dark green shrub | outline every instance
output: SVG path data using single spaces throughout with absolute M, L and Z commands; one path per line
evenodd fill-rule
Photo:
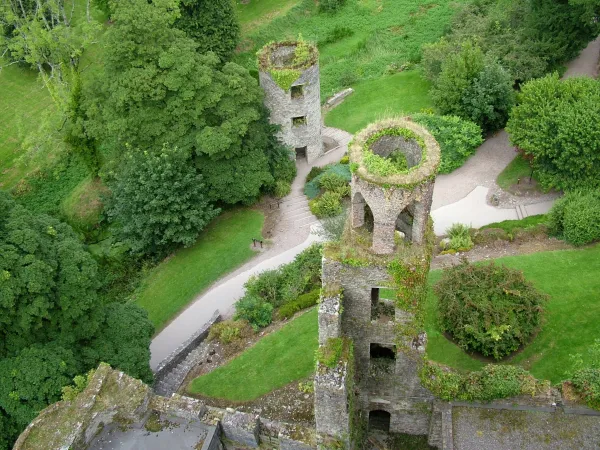
M 346 0 L 319 0 L 319 11 L 323 12 L 332 13 L 336 12 L 339 9 L 345 4 Z
M 429 130 L 439 144 L 441 152 L 441 160 L 438 173 L 449 173 L 463 165 L 466 161 L 476 150 L 483 143 L 482 130 L 478 125 L 470 121 L 461 119 L 457 116 L 442 116 L 420 113 L 411 116 L 414 121 L 422 125 Z
M 587 369 L 582 369 L 578 371 L 573 375 L 572 380 L 573 385 L 578 392 L 590 407 L 596 409 L 600 409 L 600 368 L 589 368 Z
M 555 203 L 548 215 L 549 225 L 551 233 L 560 237 L 574 245 L 584 245 L 595 241 L 600 240 L 600 191 L 596 190 L 583 190 L 569 192 Z
M 327 191 L 323 195 L 316 199 L 311 200 L 309 203 L 309 207 L 311 211 L 317 218 L 330 217 L 338 215 L 342 212 L 341 198 L 339 194 L 335 192 Z
M 336 25 L 333 30 L 330 31 L 323 40 L 318 41 L 317 45 L 319 46 L 335 43 L 347 37 L 354 35 L 354 31 L 350 28 L 344 26 Z
M 311 181 L 323 172 L 326 168 L 324 167 L 313 166 L 309 172 L 306 177 L 306 181 L 307 183 Z
M 279 309 L 277 313 L 278 317 L 283 319 L 287 319 L 293 316 L 297 312 L 315 305 L 318 302 L 320 294 L 320 289 L 316 289 L 310 292 L 299 296 L 297 299 L 285 304 Z
M 246 295 L 236 302 L 235 307 L 236 312 L 234 318 L 238 320 L 242 319 L 248 321 L 254 330 L 258 330 L 259 328 L 268 326 L 272 321 L 273 305 L 264 301 L 259 297 L 251 295 Z
M 307 182 L 304 189 L 304 193 L 309 199 L 313 199 L 321 193 L 320 178 L 324 176 L 330 176 L 331 173 L 344 179 L 346 183 L 349 183 L 351 179 L 351 173 L 348 165 L 339 163 L 340 164 L 330 165 L 318 169 L 321 171 L 311 179 L 307 175 Z
M 439 299 L 439 308 L 441 328 L 452 335 L 459 346 L 468 351 L 474 351 L 499 359 L 517 350 L 520 346 L 525 345 L 536 330 L 540 327 L 542 320 L 543 305 L 547 299 L 546 295 L 538 291 L 524 277 L 521 271 L 493 264 L 471 264 L 463 259 L 460 264 L 444 270 L 441 280 L 435 285 L 435 291 Z

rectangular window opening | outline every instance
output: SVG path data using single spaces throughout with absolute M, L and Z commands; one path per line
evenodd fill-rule
M 306 147 L 295 148 L 296 158 L 296 160 L 306 160 L 307 158 L 307 147 L 305 146 Z
M 297 99 L 303 97 L 303 85 L 293 85 L 295 86 L 291 86 L 291 98 L 293 99 Z
M 298 117 L 293 117 L 292 120 L 292 125 L 295 127 L 299 127 L 307 124 L 307 120 L 306 116 L 300 116 Z

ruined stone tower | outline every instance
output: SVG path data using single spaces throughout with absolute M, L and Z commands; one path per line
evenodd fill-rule
M 395 433 L 428 434 L 433 396 L 419 383 L 418 370 L 426 345 L 422 307 L 427 291 L 427 280 L 433 244 L 432 222 L 429 218 L 435 174 L 440 160 L 439 145 L 426 130 L 408 119 L 389 119 L 371 125 L 357 134 L 350 148 L 352 201 L 351 217 L 340 243 L 328 243 L 324 250 L 323 267 L 323 292 L 319 310 L 319 353 L 315 387 L 315 412 L 317 429 L 322 447 L 354 444 L 366 427 Z
M 264 104 L 269 109 L 271 122 L 281 126 L 279 136 L 282 141 L 295 149 L 297 159 L 305 158 L 309 163 L 323 154 L 323 146 L 321 132 L 320 85 L 318 59 L 318 49 L 313 45 L 300 40 L 292 42 L 282 42 L 267 44 L 259 53 L 259 82 L 265 93 Z

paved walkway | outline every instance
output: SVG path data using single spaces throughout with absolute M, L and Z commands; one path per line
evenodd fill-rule
M 150 347 L 151 353 L 151 366 L 154 370 L 159 363 L 188 338 L 203 324 L 209 320 L 215 309 L 227 314 L 237 299 L 243 296 L 245 282 L 253 275 L 293 261 L 296 255 L 313 243 L 319 240 L 318 236 L 311 234 L 311 227 L 319 221 L 308 210 L 308 201 L 303 193 L 304 181 L 312 166 L 320 166 L 339 161 L 347 150 L 347 146 L 352 137 L 349 133 L 332 128 L 324 127 L 322 134 L 335 140 L 339 145 L 309 165 L 305 162 L 298 162 L 298 173 L 292 185 L 292 191 L 280 204 L 282 215 L 271 237 L 274 242 L 273 247 L 252 259 L 249 263 L 221 280 L 206 292 L 197 297 L 189 306 L 153 339 Z
M 200 295 L 187 308 L 153 339 L 150 347 L 152 354 L 151 365 L 153 369 L 167 356 L 194 333 L 202 324 L 208 321 L 217 308 L 225 315 L 231 310 L 235 301 L 243 295 L 243 286 L 250 276 L 292 261 L 296 255 L 319 239 L 310 230 L 318 221 L 308 210 L 308 202 L 303 193 L 304 181 L 312 166 L 319 166 L 338 161 L 347 150 L 347 146 L 353 136 L 339 129 L 324 127 L 322 131 L 324 136 L 334 139 L 340 144 L 310 165 L 305 162 L 298 162 L 298 174 L 292 185 L 292 191 L 280 204 L 282 214 L 271 237 L 275 245 L 221 280 L 207 292 Z M 546 196 L 531 198 L 506 195 L 496 184 L 496 176 L 517 156 L 505 131 L 501 131 L 485 141 L 471 158 L 460 168 L 448 175 L 441 175 L 436 178 L 432 209 L 436 234 L 441 234 L 453 223 L 458 222 L 477 227 L 502 220 L 517 219 L 547 212 L 557 195 L 553 194 Z M 579 76 L 596 76 L 600 48 L 600 37 L 590 44 L 576 59 L 569 63 L 564 77 Z M 491 206 L 488 201 L 492 195 L 502 193 L 500 208 Z

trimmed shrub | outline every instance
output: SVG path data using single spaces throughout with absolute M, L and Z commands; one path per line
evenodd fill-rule
M 280 180 L 277 180 L 275 184 L 274 191 L 274 196 L 278 198 L 282 198 L 290 194 L 291 190 L 291 184 L 288 182 Z
M 330 217 L 336 216 L 342 212 L 341 198 L 339 193 L 327 191 L 320 197 L 309 202 L 309 207 L 311 211 L 317 218 Z
M 435 285 L 435 291 L 439 299 L 439 309 L 441 330 L 451 334 L 459 346 L 468 351 L 475 351 L 487 356 L 491 356 L 498 360 L 517 350 L 520 346 L 525 345 L 542 323 L 543 304 L 548 300 L 546 295 L 538 291 L 524 277 L 521 271 L 493 264 L 470 264 L 464 258 L 460 264 L 444 270 L 441 280 Z
M 308 293 L 301 295 L 296 299 L 282 306 L 277 312 L 278 317 L 283 319 L 287 319 L 293 316 L 297 312 L 315 305 L 317 304 L 320 296 L 320 289 L 316 289 Z
M 421 113 L 412 116 L 413 121 L 417 122 L 429 130 L 439 144 L 441 152 L 441 160 L 438 173 L 449 173 L 462 166 L 483 142 L 482 133 L 482 129 L 476 124 L 470 121 L 461 119 L 457 116 L 442 116 Z
M 320 178 L 326 176 L 331 176 L 328 174 L 334 174 L 344 179 L 348 183 L 351 181 L 351 174 L 349 165 L 339 163 L 341 164 L 330 165 L 320 169 L 322 171 L 310 180 L 309 181 L 307 175 L 307 182 L 304 189 L 304 193 L 310 200 L 315 198 L 321 193 Z
M 242 319 L 248 321 L 255 331 L 262 327 L 268 326 L 272 321 L 273 305 L 264 301 L 259 297 L 251 295 L 246 295 L 235 303 L 236 312 L 234 318 L 236 320 Z
M 595 241 L 600 240 L 600 191 L 596 190 L 581 190 L 569 192 L 555 203 L 548 215 L 550 232 L 559 237 L 574 245 L 584 245 Z
M 547 387 L 547 383 L 538 381 L 530 373 L 519 367 L 508 365 L 487 365 L 482 370 L 465 374 L 460 374 L 448 368 L 428 361 L 423 366 L 419 374 L 422 382 L 435 396 L 444 400 L 485 401 L 522 395 L 532 395 Z

